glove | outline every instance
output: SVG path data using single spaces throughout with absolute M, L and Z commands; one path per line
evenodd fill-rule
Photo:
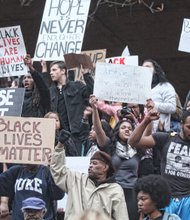
M 69 139 L 71 135 L 70 132 L 63 129 L 60 131 L 59 138 L 59 142 L 63 144 Z

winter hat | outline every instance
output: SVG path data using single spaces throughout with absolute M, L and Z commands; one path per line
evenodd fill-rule
M 21 209 L 22 211 L 26 209 L 34 209 L 38 210 L 45 209 L 45 203 L 42 199 L 34 197 L 30 197 L 22 201 L 22 207 Z
M 90 160 L 99 160 L 103 162 L 109 166 L 108 175 L 108 176 L 112 176 L 115 170 L 114 169 L 112 164 L 112 160 L 110 155 L 102 151 L 96 151 L 93 155 Z

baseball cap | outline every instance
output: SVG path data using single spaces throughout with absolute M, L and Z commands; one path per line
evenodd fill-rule
M 22 201 L 22 206 L 21 210 L 28 209 L 33 209 L 40 210 L 45 208 L 45 203 L 42 199 L 35 197 L 30 197 Z

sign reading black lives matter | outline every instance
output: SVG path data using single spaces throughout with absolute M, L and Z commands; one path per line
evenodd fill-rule
M 11 163 L 34 164 L 47 164 L 54 148 L 55 136 L 55 120 L 44 118 L 19 117 L 9 117 L 5 116 L 0 118 L 0 161 L 3 163 Z M 48 132 L 46 131 L 48 127 Z
M 26 55 L 26 51 L 24 42 L 20 26 L 11 26 L 13 27 L 8 27 L 0 28 L 0 77 L 18 76 L 27 73 L 27 68 L 25 64 L 24 63 L 24 58 Z
M 24 98 L 25 90 L 24 88 L 3 88 L 5 89 L 0 89 L 0 116 L 21 116 L 23 103 Z
M 43 59 L 47 61 L 58 60 L 64 60 L 64 54 L 73 53 L 80 53 L 84 36 L 87 19 L 90 4 L 90 0 L 46 0 L 46 2 L 42 20 L 37 42 L 34 56 L 34 60 L 38 61 Z

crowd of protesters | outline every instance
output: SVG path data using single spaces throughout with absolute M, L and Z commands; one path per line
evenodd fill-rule
M 89 69 L 81 67 L 84 82 L 74 80 L 73 72 L 68 70 L 64 61 L 55 61 L 51 63 L 49 73 L 45 62 L 42 62 L 42 70 L 36 70 L 33 65 L 31 57 L 27 55 L 24 61 L 28 68 L 28 73 L 20 78 L 15 78 L 12 82 L 11 87 L 25 87 L 25 93 L 21 117 L 32 117 L 51 118 L 56 122 L 55 139 L 55 148 L 51 158 L 49 166 L 41 165 L 27 165 L 1 164 L 0 185 L 0 217 L 8 216 L 15 220 L 33 219 L 31 215 L 37 215 L 36 219 L 54 220 L 89 219 L 140 220 L 144 219 L 151 220 L 171 219 L 176 220 L 190 220 L 190 92 L 188 93 L 183 109 L 180 99 L 160 65 L 155 60 L 147 59 L 141 65 L 153 69 L 153 73 L 150 98 L 145 105 L 134 103 L 112 103 L 105 100 L 98 100 L 93 93 L 93 87 L 94 81 Z M 77 172 L 67 169 L 66 156 L 82 156 L 90 157 L 90 162 L 87 174 Z M 57 208 L 57 200 L 62 199 L 66 193 L 68 195 L 66 209 L 61 211 Z M 42 205 L 38 207 L 38 203 Z

